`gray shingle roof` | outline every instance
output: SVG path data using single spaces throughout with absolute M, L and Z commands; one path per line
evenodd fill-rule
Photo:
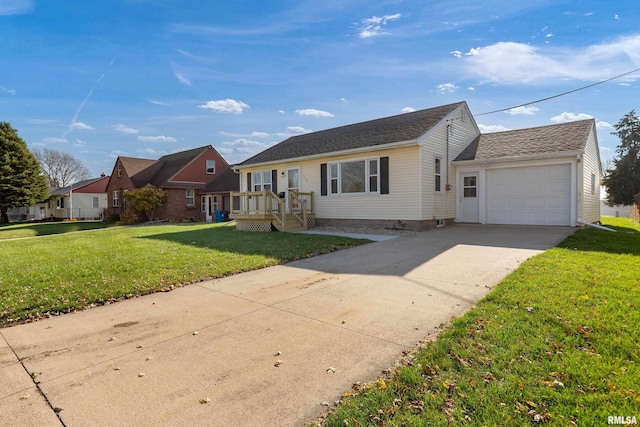
M 408 113 L 339 127 L 296 136 L 291 137 L 242 162 L 237 166 L 242 166 L 331 153 L 346 150 L 378 146 L 395 142 L 410 141 L 420 137 L 441 121 L 449 114 L 465 102 L 456 103 Z
M 487 160 L 501 158 L 513 158 L 554 153 L 584 151 L 586 142 L 595 120 L 590 119 L 573 122 L 500 132 L 483 134 L 476 138 L 454 161 L 477 160 Z

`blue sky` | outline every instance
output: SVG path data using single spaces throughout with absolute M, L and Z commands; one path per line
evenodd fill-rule
M 48 148 L 67 152 L 82 160 L 93 174 L 111 173 L 117 155 L 149 158 L 204 145 L 213 145 L 232 165 L 292 135 L 466 100 L 483 132 L 544 125 L 591 116 L 596 118 L 602 158 L 611 158 L 618 143 L 611 125 L 640 104 L 640 72 L 543 103 L 495 114 L 478 115 L 582 87 L 640 67 L 640 11 L 636 1 L 495 1 L 437 0 L 429 1 L 311 0 L 227 1 L 129 0 L 75 1 L 0 0 L 0 120 L 10 122 L 31 148 Z

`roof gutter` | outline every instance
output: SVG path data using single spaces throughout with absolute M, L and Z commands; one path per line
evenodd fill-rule
M 452 164 L 457 165 L 484 165 L 494 163 L 501 163 L 517 161 L 540 160 L 569 157 L 580 156 L 584 153 L 580 150 L 578 151 L 571 151 L 551 153 L 528 155 L 524 156 L 510 157 L 493 158 L 469 160 L 457 160 L 452 161 Z
M 328 152 L 305 156 L 277 160 L 265 162 L 247 164 L 245 165 L 241 164 L 231 165 L 231 168 L 236 172 L 243 168 L 248 168 L 268 166 L 285 163 L 289 163 L 337 156 L 362 153 L 369 153 L 375 151 L 380 151 L 394 148 L 398 148 L 418 145 L 417 139 L 396 142 L 345 150 Z

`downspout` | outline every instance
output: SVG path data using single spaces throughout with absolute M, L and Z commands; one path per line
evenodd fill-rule
M 602 226 L 597 224 L 584 222 L 580 221 L 577 221 L 577 225 L 578 224 L 585 226 L 591 227 L 602 230 L 613 232 L 617 232 L 617 230 Z
M 576 172 L 577 175 L 576 178 L 577 183 L 576 188 L 576 200 L 577 204 L 576 209 L 576 223 L 583 223 L 582 218 L 583 192 L 584 190 L 582 181 L 584 164 L 583 163 L 581 154 L 577 154 L 577 158 L 576 165 L 577 163 Z

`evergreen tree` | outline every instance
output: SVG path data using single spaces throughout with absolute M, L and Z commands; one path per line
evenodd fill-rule
M 33 155 L 28 149 L 26 143 L 19 137 L 16 129 L 12 128 L 8 122 L 0 122 L 0 223 L 8 223 L 8 211 L 13 208 L 27 206 L 43 201 L 48 197 L 48 186 L 45 178 L 41 173 L 40 165 Z
M 611 133 L 620 138 L 620 144 L 616 150 L 616 156 L 613 161 L 613 167 L 607 170 L 603 182 L 607 189 L 608 195 L 606 202 L 609 206 L 618 205 L 632 205 L 634 201 L 634 196 L 640 192 L 640 120 L 635 114 L 635 110 L 633 110 L 623 117 L 614 127 L 616 131 Z

